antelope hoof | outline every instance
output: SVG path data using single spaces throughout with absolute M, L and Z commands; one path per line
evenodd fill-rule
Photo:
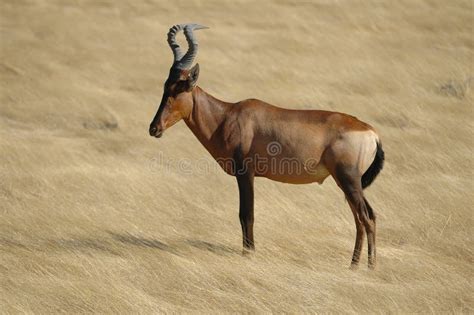
M 374 262 L 369 262 L 368 265 L 369 270 L 375 270 L 376 268 L 376 263 Z
M 242 256 L 246 256 L 249 257 L 253 256 L 254 252 L 255 254 L 255 249 L 249 248 L 243 248 L 242 252 Z
M 358 263 L 359 262 L 351 262 L 351 264 L 349 268 L 351 270 L 357 270 L 359 266 Z

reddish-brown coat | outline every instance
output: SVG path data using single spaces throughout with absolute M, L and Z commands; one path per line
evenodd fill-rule
M 363 195 L 361 180 L 364 174 L 370 170 L 369 184 L 382 167 L 383 155 L 377 134 L 371 126 L 350 115 L 335 112 L 316 110 L 293 110 L 277 107 L 256 99 L 250 99 L 236 103 L 229 103 L 218 100 L 195 85 L 199 69 L 197 65 L 193 69 L 181 71 L 178 76 L 168 78 L 160 107 L 150 126 L 150 135 L 160 137 L 162 133 L 182 118 L 197 138 L 227 173 L 237 178 L 240 195 L 240 217 L 242 226 L 244 250 L 254 250 L 253 229 L 253 177 L 259 176 L 286 183 L 303 184 L 314 182 L 322 183 L 327 176 L 332 175 L 345 194 L 353 213 L 357 229 L 356 240 L 351 266 L 358 266 L 364 233 L 366 231 L 369 247 L 369 267 L 375 267 L 375 214 Z M 276 151 L 270 147 L 276 145 Z

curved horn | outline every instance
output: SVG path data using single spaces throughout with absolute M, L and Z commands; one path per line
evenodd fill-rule
M 168 42 L 173 52 L 174 58 L 173 67 L 179 69 L 189 69 L 192 64 L 194 59 L 197 54 L 198 46 L 197 40 L 194 36 L 193 31 L 201 29 L 207 29 L 208 27 L 197 24 L 179 24 L 174 26 L 169 30 L 168 37 Z M 189 47 L 188 50 L 184 56 L 183 55 L 180 48 L 175 39 L 176 33 L 184 29 L 184 33 Z
M 181 30 L 182 30 L 183 25 L 174 25 L 174 26 L 170 28 L 168 33 L 167 35 L 168 39 L 167 40 L 170 47 L 173 53 L 174 57 L 174 63 L 178 61 L 182 58 L 183 54 L 181 51 L 179 44 L 177 43 L 175 38 L 177 33 Z

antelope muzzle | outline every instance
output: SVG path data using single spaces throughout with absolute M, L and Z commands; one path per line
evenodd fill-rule
M 163 129 L 162 128 L 155 125 L 156 124 L 151 124 L 149 128 L 149 132 L 150 136 L 157 138 L 159 138 L 161 137 L 163 133 Z

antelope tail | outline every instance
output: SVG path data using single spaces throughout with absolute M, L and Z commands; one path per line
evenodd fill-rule
M 363 175 L 361 180 L 362 184 L 362 188 L 364 189 L 370 185 L 375 179 L 376 177 L 382 169 L 384 164 L 385 156 L 384 151 L 383 151 L 381 142 L 377 142 L 377 148 L 375 157 L 372 163 L 365 173 Z

